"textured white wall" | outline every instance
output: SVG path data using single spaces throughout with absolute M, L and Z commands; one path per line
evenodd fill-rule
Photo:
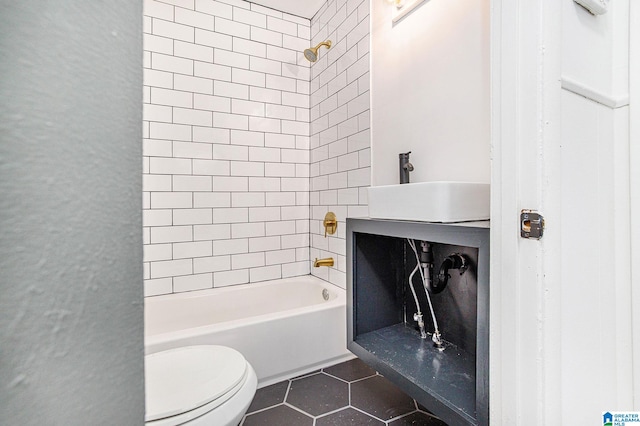
M 393 4 L 383 1 L 372 1 L 372 61 L 371 66 L 372 120 L 372 186 L 399 183 L 398 153 L 412 151 L 411 159 L 415 169 L 411 174 L 411 182 L 447 180 L 490 182 L 489 146 L 490 136 L 489 74 L 489 0 L 482 0 L 471 5 L 465 0 L 426 1 L 397 24 L 392 25 Z
M 46 424 L 143 424 L 144 409 L 141 214 L 141 119 L 142 79 L 141 2 L 117 1 L 104 3 L 82 2 L 29 3 L 4 2 L 0 8 L 0 177 L 0 294 L 0 423 L 17 425 Z

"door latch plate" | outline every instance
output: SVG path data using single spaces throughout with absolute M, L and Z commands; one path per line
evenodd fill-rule
M 520 214 L 521 234 L 522 238 L 534 239 L 538 240 L 542 238 L 544 230 L 545 222 L 544 217 L 539 212 L 531 210 L 523 209 Z

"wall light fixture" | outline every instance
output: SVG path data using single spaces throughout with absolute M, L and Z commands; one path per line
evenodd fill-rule
M 394 25 L 408 15 L 419 6 L 425 3 L 428 0 L 386 0 L 396 6 L 392 14 L 392 22 Z
M 387 0 L 388 3 L 395 5 L 397 9 L 399 9 L 403 7 L 405 2 L 405 0 Z

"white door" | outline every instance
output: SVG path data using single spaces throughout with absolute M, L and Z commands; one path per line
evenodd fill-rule
M 633 384 L 634 390 L 633 401 L 635 410 L 640 411 L 640 265 L 640 221 L 637 220 L 640 216 L 640 3 L 636 1 L 630 3 L 630 12 L 629 27 L 630 31 L 629 44 L 629 65 L 630 121 L 630 203 L 631 233 L 631 291 L 632 315 L 633 321 L 632 326 L 634 362 L 633 367 Z
M 628 24 L 640 13 L 630 13 L 628 0 L 611 1 L 608 13 L 595 17 L 570 0 L 493 0 L 492 5 L 492 180 L 490 398 L 492 425 L 600 424 L 602 411 L 638 410 L 638 365 L 634 365 L 633 344 L 640 354 L 638 327 L 632 327 L 639 297 L 632 287 L 631 249 L 639 232 L 631 223 L 631 211 L 639 212 L 637 200 L 629 190 L 640 188 L 640 181 L 629 160 L 637 164 L 640 153 L 630 141 L 634 134 L 629 103 L 629 34 L 632 40 L 640 25 Z M 520 238 L 520 209 L 538 209 L 546 218 L 546 229 L 541 241 Z

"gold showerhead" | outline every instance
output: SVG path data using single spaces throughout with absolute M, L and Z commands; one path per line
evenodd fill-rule
M 328 40 L 318 44 L 317 46 L 309 48 L 304 50 L 304 54 L 305 58 L 311 62 L 315 62 L 318 58 L 318 57 L 317 53 L 319 48 L 324 45 L 325 46 L 329 49 L 331 46 L 331 42 L 332 41 Z

